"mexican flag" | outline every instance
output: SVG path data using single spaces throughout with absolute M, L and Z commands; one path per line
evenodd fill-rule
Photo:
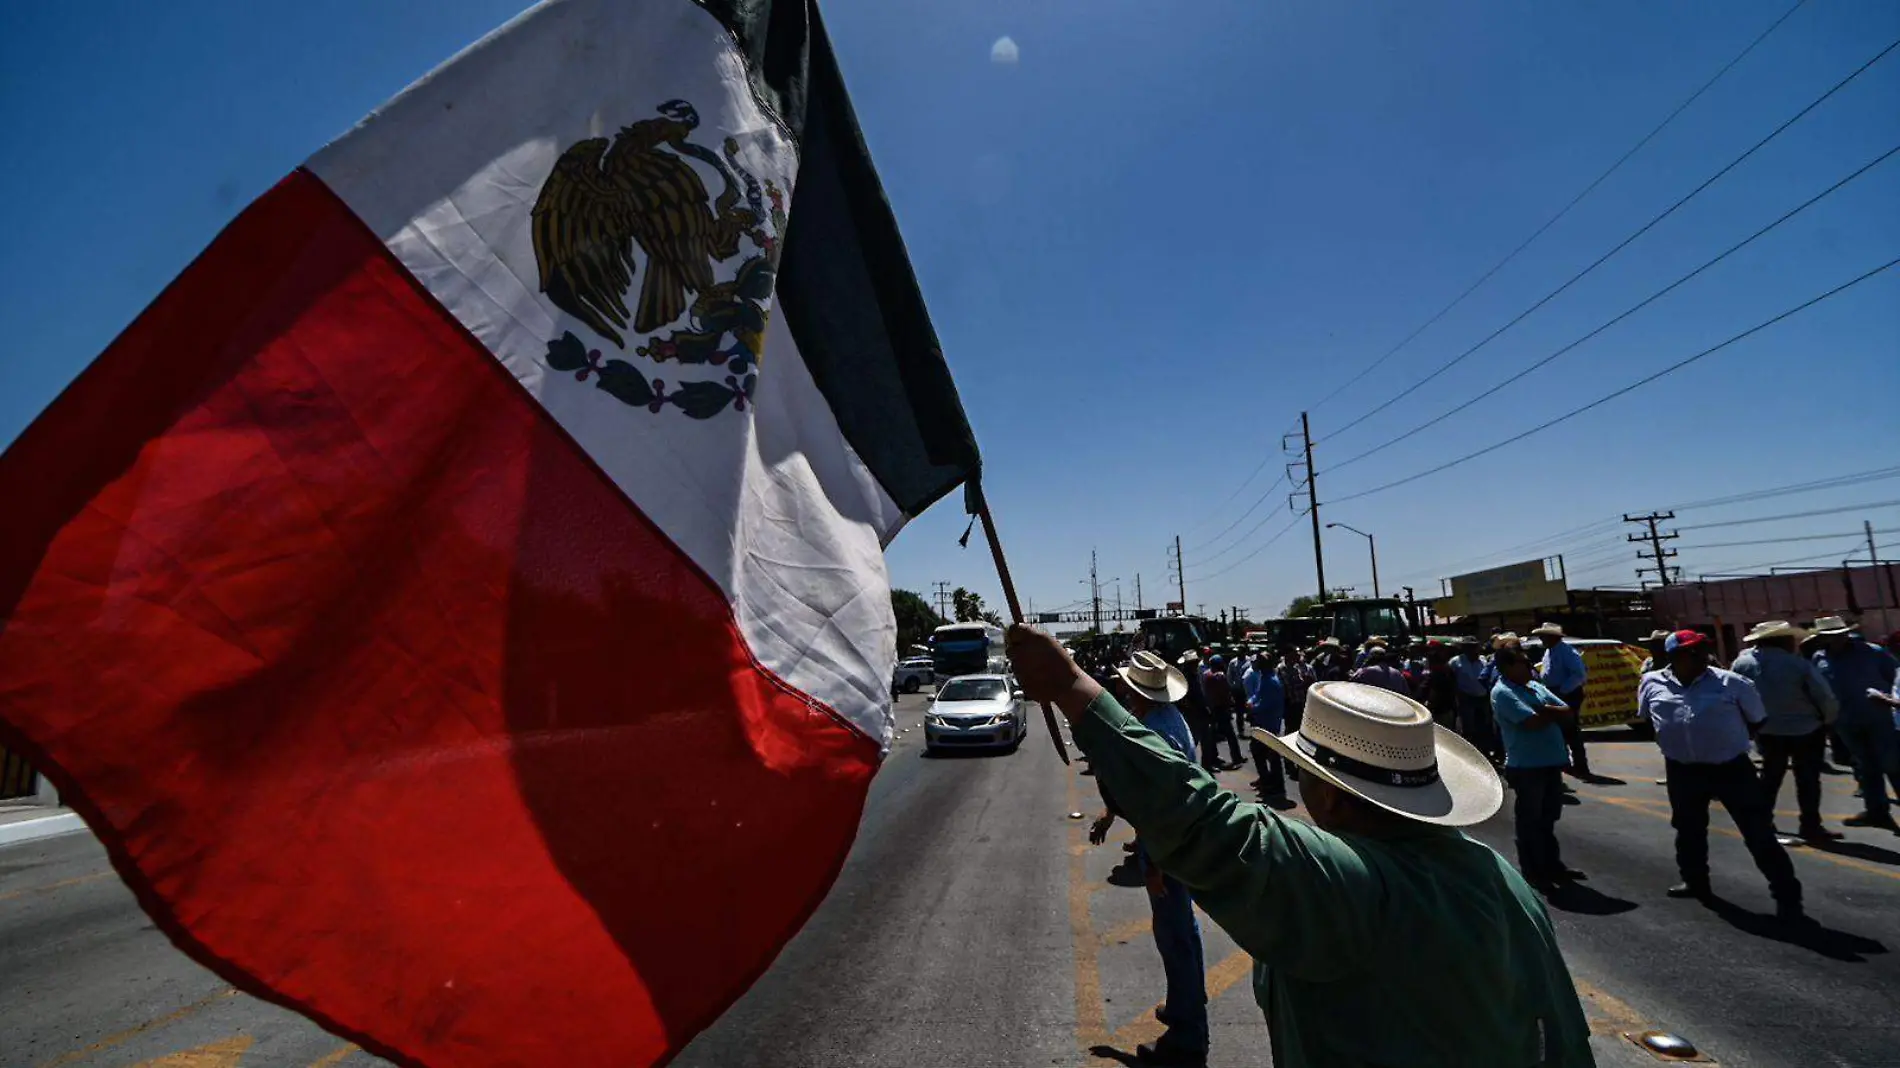
M 0 458 L 0 741 L 28 752 L 84 816 L 155 921 L 185 950 L 244 990 L 286 1005 L 396 1062 L 426 1065 L 636 1065 L 663 1062 L 743 992 L 818 905 L 850 848 L 869 782 L 890 742 L 894 625 L 882 549 L 909 518 L 975 474 L 979 457 L 815 8 L 808 0 L 556 0 L 536 6 L 403 92 L 253 203 Z

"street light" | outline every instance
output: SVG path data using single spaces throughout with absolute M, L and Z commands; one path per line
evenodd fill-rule
M 1364 537 L 1368 540 L 1371 563 L 1373 592 L 1375 599 L 1381 596 L 1378 576 L 1376 550 L 1376 541 L 1372 535 L 1346 524 L 1335 522 L 1325 524 L 1328 529 L 1335 528 L 1341 528 Z

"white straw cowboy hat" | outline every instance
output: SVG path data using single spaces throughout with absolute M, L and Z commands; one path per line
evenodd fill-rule
M 1766 621 L 1755 626 L 1743 638 L 1744 643 L 1753 643 L 1768 639 L 1791 637 L 1798 642 L 1804 641 L 1811 636 L 1809 630 L 1786 621 Z
M 1175 703 L 1185 697 L 1189 687 L 1185 675 L 1177 668 L 1170 665 L 1159 655 L 1145 650 L 1133 653 L 1129 664 L 1118 668 L 1117 673 L 1131 688 L 1149 699 L 1159 703 Z
M 1850 634 L 1854 628 L 1842 617 L 1837 615 L 1817 618 L 1814 623 L 1812 630 L 1813 634 L 1820 636 L 1832 636 Z
M 1300 730 L 1281 736 L 1256 727 L 1251 736 L 1286 756 L 1305 774 L 1312 774 L 1379 807 L 1428 824 L 1459 827 L 1480 823 L 1494 815 L 1502 805 L 1504 789 L 1501 778 L 1484 755 L 1457 734 L 1435 724 L 1428 710 L 1414 699 L 1378 687 L 1350 682 L 1320 682 L 1309 688 Z
M 1336 649 L 1343 648 L 1342 644 L 1337 637 L 1329 636 L 1316 643 L 1316 648 L 1324 647 Z
M 1543 636 L 1548 635 L 1563 638 L 1564 632 L 1562 626 L 1554 622 L 1545 622 L 1529 633 L 1533 636 Z

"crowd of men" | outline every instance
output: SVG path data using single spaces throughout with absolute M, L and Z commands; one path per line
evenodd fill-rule
M 1073 722 L 1092 711 L 1109 724 L 1103 738 L 1126 728 L 1115 716 L 1123 708 L 1189 766 L 1208 773 L 1244 767 L 1239 738 L 1248 737 L 1256 789 L 1271 809 L 1289 808 L 1285 782 L 1305 776 L 1301 796 L 1318 825 L 1363 850 L 1355 835 L 1411 846 L 1419 824 L 1447 828 L 1481 822 L 1501 806 L 1504 783 L 1512 792 L 1520 885 L 1546 893 L 1586 875 L 1564 863 L 1556 833 L 1571 775 L 1592 781 L 1580 725 L 1589 668 L 1560 625 L 1548 622 L 1529 633 L 1541 647 L 1536 656 L 1515 633 L 1411 643 L 1402 648 L 1375 636 L 1353 649 L 1330 637 L 1310 649 L 1208 647 L 1184 652 L 1173 663 L 1144 650 L 1122 665 L 1090 664 L 1091 692 L 1064 705 Z M 1840 839 L 1820 818 L 1820 783 L 1830 748 L 1853 769 L 1864 810 L 1844 823 L 1898 832 L 1887 791 L 1900 792 L 1900 631 L 1876 644 L 1841 617 L 1824 617 L 1808 628 L 1777 620 L 1753 627 L 1730 666 L 1717 667 L 1711 636 L 1692 630 L 1653 632 L 1637 691 L 1638 715 L 1652 724 L 1664 760 L 1680 882 L 1666 889 L 1669 897 L 1711 897 L 1707 834 L 1710 804 L 1721 802 L 1767 882 L 1783 923 L 1804 924 L 1802 891 L 1786 847 Z M 1126 812 L 1111 794 L 1110 775 L 1098 774 L 1106 810 L 1090 833 L 1097 844 L 1120 815 L 1134 822 L 1139 836 L 1130 846 L 1147 885 L 1168 986 L 1162 1041 L 1138 1052 L 1150 1064 L 1203 1064 L 1208 1040 L 1202 949 L 1193 903 L 1208 894 L 1224 895 L 1248 867 L 1301 868 L 1290 858 L 1261 857 L 1258 837 L 1236 833 L 1234 871 L 1223 870 L 1203 851 L 1178 861 L 1168 854 L 1201 848 L 1182 813 L 1164 807 L 1144 821 L 1148 793 L 1173 796 L 1173 803 L 1237 818 L 1196 782 L 1135 757 L 1128 780 L 1144 799 Z M 1420 705 L 1430 768 L 1404 762 L 1404 749 L 1378 731 Z M 1800 813 L 1798 831 L 1786 836 L 1774 827 L 1775 798 L 1791 772 Z M 1548 974 L 1554 943 L 1513 964 L 1528 974 Z M 1560 995 L 1537 1024 L 1571 1024 L 1572 1007 Z M 1485 893 L 1512 894 L 1512 883 L 1484 875 Z M 1363 686 L 1411 699 L 1386 708 Z M 1445 768 L 1462 768 L 1463 796 L 1445 781 Z M 1303 730 L 1302 717 L 1323 713 L 1333 722 Z M 1269 1019 L 1289 1006 L 1261 994 Z M 1308 923 L 1349 922 L 1322 909 Z M 1262 934 L 1268 957 L 1290 952 Z M 1296 843 L 1309 863 L 1318 844 Z M 1314 689 L 1338 681 L 1362 687 Z

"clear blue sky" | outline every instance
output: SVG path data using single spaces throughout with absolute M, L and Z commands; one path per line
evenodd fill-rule
M 1159 601 L 1170 538 L 1185 536 L 1190 604 L 1240 604 L 1270 615 L 1313 585 L 1311 538 L 1303 527 L 1224 573 L 1288 522 L 1284 511 L 1236 543 L 1285 492 L 1208 546 L 1280 473 L 1279 437 L 1309 407 L 1417 327 L 1543 222 L 1784 11 L 1792 0 L 1730 0 L 1721 4 L 1436 2 L 829 0 L 824 5 L 852 91 L 987 459 L 989 489 L 1022 590 L 1041 609 L 1082 598 L 1091 545 L 1132 603 L 1134 576 Z M 517 10 L 510 0 L 332 0 L 328 2 L 16 0 L 0 6 L 0 120 L 13 147 L 0 186 L 10 212 L 1 270 L 0 441 L 10 440 L 245 203 L 384 98 Z M 1433 590 L 1449 564 L 1509 562 L 1511 547 L 1627 511 L 1900 463 L 1900 269 L 1512 449 L 1324 512 L 1380 536 L 1382 577 Z M 1737 332 L 1900 254 L 1900 158 L 1895 158 L 1630 320 L 1438 427 L 1335 475 L 1332 464 L 1510 377 L 1900 142 L 1900 53 L 1893 54 L 1579 285 L 1411 397 L 1319 448 L 1321 502 L 1407 475 L 1519 431 Z M 1482 338 L 1664 208 L 1900 34 L 1900 4 L 1814 0 L 1511 266 L 1365 380 L 1312 413 L 1322 437 Z M 1700 549 L 1701 544 L 1900 526 L 1900 507 L 1685 533 L 1683 559 L 1692 573 L 1845 550 L 1849 539 Z M 902 534 L 889 553 L 895 582 L 921 590 L 940 578 L 1001 599 L 980 540 L 959 551 L 957 503 L 945 502 Z M 1685 524 L 1900 499 L 1900 479 L 1682 515 Z M 1634 578 L 1615 561 L 1623 531 L 1603 529 L 1553 544 L 1603 584 Z M 1370 590 L 1363 540 L 1328 531 L 1328 580 Z M 1019 47 L 1015 65 L 992 63 L 992 44 L 1007 34 Z M 1264 458 L 1263 476 L 1227 500 Z

